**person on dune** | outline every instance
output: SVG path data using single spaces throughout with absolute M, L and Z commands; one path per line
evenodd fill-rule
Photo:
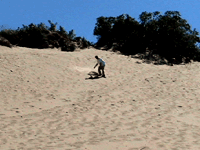
M 97 56 L 94 57 L 97 59 L 97 63 L 94 67 L 95 69 L 97 65 L 98 66 L 99 64 L 98 71 L 100 77 L 102 75 L 102 77 L 105 77 L 105 72 L 104 71 L 105 65 L 105 61 L 104 61 L 100 58 Z M 102 73 L 101 72 L 102 70 Z

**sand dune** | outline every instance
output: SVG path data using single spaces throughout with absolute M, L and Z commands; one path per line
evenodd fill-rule
M 141 60 L 128 57 L 111 52 L 92 49 L 87 49 L 75 52 L 62 52 L 56 49 L 48 49 L 42 50 L 16 47 L 11 49 L 6 47 L 0 46 L 0 71 L 1 75 L 0 82 L 0 146 L 0 150 L 90 150 L 177 150 L 200 150 L 200 64 L 195 62 L 190 65 L 168 66 L 164 65 L 140 64 Z M 96 62 L 94 55 L 102 57 L 107 63 L 105 70 L 107 78 L 89 79 L 87 73 L 94 70 L 93 68 Z

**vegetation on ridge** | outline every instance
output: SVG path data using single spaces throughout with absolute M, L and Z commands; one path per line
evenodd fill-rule
M 57 48 L 61 47 L 62 52 L 63 51 L 74 51 L 76 47 L 82 48 L 86 48 L 92 44 L 84 38 L 80 37 L 76 37 L 74 30 L 69 31 L 69 34 L 61 25 L 57 31 L 57 22 L 56 24 L 52 22 L 49 20 L 48 22 L 50 23 L 50 27 L 47 26 L 43 23 L 36 25 L 32 23 L 28 26 L 24 25 L 23 26 L 22 28 L 18 28 L 17 30 L 5 29 L 0 31 L 0 44 L 3 45 L 11 47 L 14 45 L 23 47 L 36 48 L 52 48 L 56 47 Z
M 127 14 L 116 17 L 101 17 L 97 18 L 97 22 L 94 31 L 94 35 L 96 35 L 98 40 L 96 44 L 97 47 L 105 47 L 108 49 L 112 48 L 118 50 L 123 54 L 127 55 L 131 55 L 149 53 L 148 57 L 145 58 L 150 60 L 150 56 L 154 60 L 167 60 L 167 62 L 174 63 L 190 62 L 191 60 L 198 61 L 200 60 L 200 56 L 198 44 L 200 40 L 198 36 L 199 34 L 196 29 L 192 30 L 190 26 L 185 19 L 182 19 L 180 13 L 177 11 L 168 11 L 163 15 L 157 11 L 152 13 L 144 12 L 139 16 L 140 22 L 139 22 Z
M 166 11 L 163 16 L 160 12 L 156 11 L 152 13 L 144 11 L 139 16 L 139 22 L 127 14 L 125 14 L 115 17 L 104 17 L 102 16 L 97 19 L 94 30 L 94 35 L 97 36 L 97 42 L 94 47 L 99 48 L 111 49 L 122 52 L 121 54 L 136 56 L 136 53 L 142 59 L 151 61 L 158 64 L 162 63 L 175 64 L 188 63 L 192 61 L 200 61 L 200 47 L 199 45 L 200 41 L 199 34 L 196 29 L 192 30 L 190 25 L 186 20 L 181 18 L 181 14 L 177 11 Z M 86 48 L 89 46 L 93 46 L 93 44 L 84 38 L 80 37 L 76 37 L 74 30 L 69 31 L 69 34 L 61 25 L 57 30 L 57 23 L 54 23 L 49 20 L 50 28 L 43 23 L 36 25 L 32 23 L 28 26 L 24 25 L 16 30 L 6 29 L 0 31 L 0 45 L 4 45 L 10 47 L 14 45 L 18 46 L 34 48 L 61 48 L 62 51 L 73 51 L 77 48 Z

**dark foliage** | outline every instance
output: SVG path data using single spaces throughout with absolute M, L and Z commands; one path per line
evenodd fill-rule
M 199 49 L 196 44 L 200 42 L 198 35 L 200 34 L 195 30 L 197 29 L 192 30 L 190 26 L 185 19 L 182 19 L 180 13 L 176 11 L 168 11 L 163 15 L 159 14 L 161 13 L 157 11 L 152 13 L 144 12 L 139 16 L 140 22 L 137 21 L 133 18 L 128 15 L 121 15 L 117 17 L 101 17 L 97 18 L 97 22 L 94 31 L 94 35 L 96 35 L 98 40 L 96 44 L 97 47 L 102 47 L 113 48 L 119 50 L 123 54 L 130 55 L 139 54 L 146 54 L 148 50 L 150 55 L 146 55 L 145 59 L 149 59 L 154 60 L 164 59 L 171 63 L 175 63 L 179 64 L 183 62 L 187 63 L 192 60 L 199 61 Z
M 76 47 L 76 46 L 73 42 L 72 44 L 64 46 L 61 47 L 61 51 L 67 51 L 71 52 L 75 51 Z
M 1 40 L 0 44 L 3 45 L 7 46 L 14 45 L 25 47 L 34 48 L 52 48 L 56 47 L 57 48 L 61 47 L 62 52 L 63 51 L 74 51 L 76 47 L 74 43 L 74 39 L 76 38 L 75 31 L 71 30 L 68 35 L 68 32 L 61 26 L 60 25 L 59 30 L 57 30 L 57 23 L 54 24 L 54 23 L 49 20 L 48 22 L 50 23 L 50 27 L 47 26 L 43 23 L 36 25 L 32 23 L 28 26 L 24 25 L 23 26 L 22 28 L 18 28 L 17 30 L 5 29 L 0 31 Z M 84 40 L 80 41 L 80 48 L 86 48 L 88 45 L 85 43 L 90 43 L 84 38 Z

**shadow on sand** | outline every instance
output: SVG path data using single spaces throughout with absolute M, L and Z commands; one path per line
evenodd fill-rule
M 85 80 L 91 80 L 103 78 L 100 76 L 96 76 L 98 77 L 93 77 L 85 78 Z
M 99 76 L 97 72 L 93 71 L 92 71 L 87 74 L 91 77 L 87 78 L 85 78 L 85 80 L 92 79 L 92 80 L 95 79 L 104 78 L 106 77 Z

